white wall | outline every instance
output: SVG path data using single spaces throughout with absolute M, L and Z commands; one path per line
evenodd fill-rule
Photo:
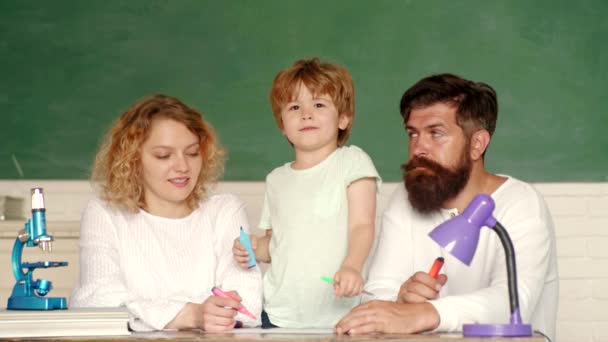
M 557 342 L 591 342 L 608 341 L 608 315 L 605 308 L 608 304 L 608 183 L 536 183 L 536 188 L 544 195 L 553 216 L 556 226 L 558 261 L 560 276 L 560 298 L 557 329 Z M 54 253 L 44 256 L 32 248 L 25 248 L 24 260 L 39 261 L 44 260 L 69 261 L 70 267 L 35 271 L 35 277 L 53 281 L 55 288 L 51 295 L 67 297 L 76 278 L 78 269 L 77 242 L 79 231 L 78 221 L 83 207 L 88 199 L 92 197 L 92 191 L 87 181 L 26 181 L 0 180 L 0 195 L 22 196 L 28 198 L 30 187 L 43 187 L 45 191 L 48 229 L 56 238 Z M 0 221 L 0 307 L 4 307 L 14 282 L 11 269 L 10 255 L 17 230 L 24 226 L 22 221 Z M 258 222 L 263 200 L 264 184 L 259 182 L 223 182 L 216 188 L 217 192 L 231 192 L 240 196 L 248 205 L 248 214 L 253 227 Z M 398 183 L 383 184 L 379 206 L 379 214 L 386 204 L 388 197 Z M 29 202 L 25 201 L 24 216 L 29 213 Z

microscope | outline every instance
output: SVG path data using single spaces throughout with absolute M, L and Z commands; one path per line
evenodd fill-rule
M 67 302 L 65 297 L 44 297 L 52 290 L 52 282 L 44 279 L 38 279 L 34 280 L 33 275 L 34 270 L 38 268 L 46 268 L 67 266 L 68 262 L 47 261 L 28 263 L 30 262 L 22 262 L 22 255 L 24 246 L 29 247 L 33 247 L 37 246 L 44 252 L 52 252 L 52 246 L 53 236 L 47 234 L 46 225 L 44 197 L 42 188 L 33 188 L 31 191 L 31 217 L 25 224 L 25 228 L 20 230 L 14 244 L 12 252 L 12 267 L 16 282 L 11 295 L 8 300 L 7 310 L 44 310 L 67 309 Z

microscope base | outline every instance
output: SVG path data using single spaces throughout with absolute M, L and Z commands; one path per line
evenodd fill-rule
M 11 297 L 8 299 L 7 310 L 46 310 L 67 309 L 67 305 L 66 298 L 62 297 L 51 297 L 47 298 L 31 297 Z
M 8 300 L 7 306 L 7 310 L 46 310 L 67 309 L 67 302 L 65 297 L 39 297 L 27 290 L 23 284 L 16 284 L 11 295 Z

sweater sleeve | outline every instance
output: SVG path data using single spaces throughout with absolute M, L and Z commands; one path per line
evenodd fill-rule
M 99 200 L 91 200 L 83 213 L 81 223 L 80 246 L 80 272 L 78 282 L 72 294 L 70 301 L 70 307 L 109 307 L 126 306 L 130 316 L 130 327 L 134 330 L 160 330 L 175 317 L 185 304 L 185 302 L 160 300 L 155 302 L 130 300 L 121 269 L 118 246 L 118 238 L 116 228 L 111 219 L 108 209 L 101 204 Z
M 379 234 L 377 246 L 373 255 L 368 280 L 365 286 L 366 290 L 374 294 L 374 297 L 364 296 L 363 301 L 374 299 L 391 300 L 395 300 L 401 285 L 413 271 L 411 262 L 412 258 L 412 239 L 405 229 L 403 201 L 404 192 L 400 187 L 392 195 L 386 210 L 384 212 L 382 218 L 381 230 Z
M 109 307 L 126 305 L 127 291 L 121 275 L 116 231 L 104 207 L 96 200 L 92 200 L 88 204 L 83 213 L 81 221 L 80 244 L 80 270 L 78 282 L 71 296 L 70 305 L 74 307 Z
M 141 331 L 162 330 L 168 323 L 172 321 L 187 303 L 186 301 L 170 300 L 166 299 L 150 300 L 143 300 L 132 300 L 127 302 L 126 305 L 131 315 L 129 324 L 131 329 L 135 331 Z
M 539 208 L 538 204 L 521 201 L 521 208 L 511 208 L 509 217 L 504 218 L 504 222 L 499 219 L 508 232 L 514 247 L 516 259 L 516 266 L 519 300 L 519 308 L 523 322 L 529 323 L 541 296 L 550 261 L 551 236 L 550 231 L 552 224 L 549 216 L 540 208 L 537 214 L 529 214 L 531 208 Z M 476 258 L 483 258 L 491 248 L 500 249 L 492 267 L 491 282 L 489 286 L 467 294 L 448 296 L 429 302 L 438 310 L 441 320 L 437 331 L 459 331 L 465 323 L 509 323 L 510 315 L 507 275 L 504 251 L 497 237 L 494 244 L 478 247 Z
M 242 304 L 256 317 L 256 321 L 240 313 L 237 316 L 237 320 L 241 321 L 247 326 L 256 326 L 261 324 L 262 298 L 262 281 L 260 267 L 259 265 L 249 269 L 242 269 L 235 261 L 232 252 L 233 241 L 239 236 L 239 228 L 242 227 L 248 234 L 250 231 L 245 209 L 245 204 L 235 196 L 231 195 L 226 195 L 222 208 L 217 209 L 219 212 L 215 224 L 216 240 L 215 245 L 215 249 L 218 260 L 218 266 L 216 272 L 217 285 L 226 291 L 234 291 L 238 292 L 242 299 Z

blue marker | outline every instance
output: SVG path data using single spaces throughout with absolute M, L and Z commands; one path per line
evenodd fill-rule
M 239 241 L 244 247 L 247 251 L 249 254 L 249 268 L 256 266 L 256 261 L 255 254 L 251 245 L 251 241 L 249 235 L 244 231 L 242 227 L 240 227 L 240 234 Z

